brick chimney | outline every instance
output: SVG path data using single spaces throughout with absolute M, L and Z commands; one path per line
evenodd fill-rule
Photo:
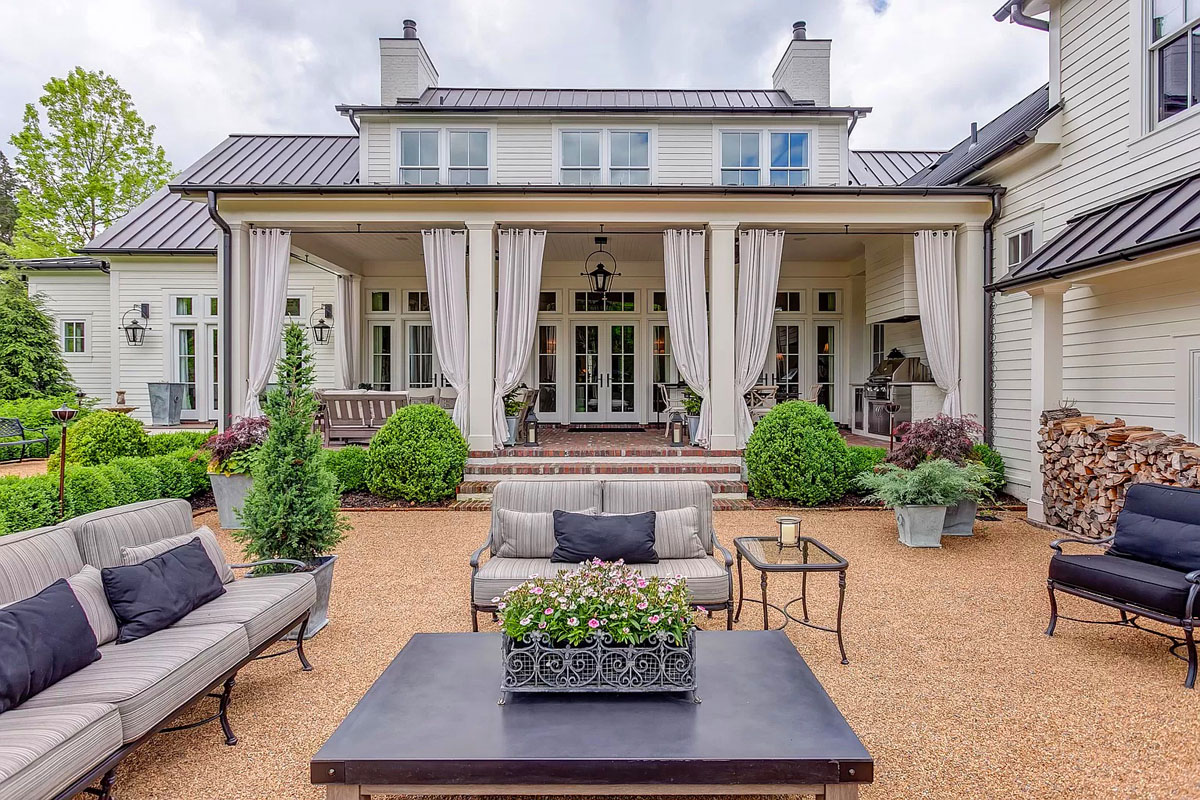
M 438 85 L 438 73 L 417 34 L 416 22 L 407 18 L 403 23 L 403 38 L 380 38 L 381 105 L 396 105 L 415 102 L 425 90 Z
M 773 87 L 786 92 L 794 102 L 827 107 L 830 103 L 830 61 L 831 39 L 811 39 L 807 37 L 806 22 L 799 21 L 793 24 L 793 35 L 773 75 Z

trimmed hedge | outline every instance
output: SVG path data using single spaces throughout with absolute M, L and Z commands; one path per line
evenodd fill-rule
M 58 424 L 51 415 L 51 411 L 60 407 L 65 403 L 73 407 L 78 407 L 78 402 L 74 395 L 58 396 L 4 401 L 0 401 L 0 417 L 17 418 L 27 427 L 44 430 L 50 441 L 48 451 L 41 444 L 29 446 L 25 457 L 47 457 L 59 447 L 59 431 Z M 0 461 L 15 460 L 20 454 L 20 447 L 7 446 L 0 448 Z M 76 423 L 92 412 L 86 405 L 78 411 Z
M 368 448 L 367 485 L 372 493 L 389 498 L 398 498 L 413 502 L 431 502 L 453 496 L 462 478 L 468 453 L 467 443 L 447 412 L 437 405 L 419 404 L 398 409 L 375 435 Z
M 810 506 L 841 498 L 847 491 L 850 477 L 851 457 L 845 441 L 823 407 L 804 401 L 790 401 L 775 406 L 755 427 L 746 447 L 745 456 L 751 492 L 757 497 L 783 499 Z
M 185 449 L 191 452 L 204 449 L 207 441 L 215 431 L 213 429 L 194 431 L 180 431 L 149 435 L 145 455 L 150 456 L 168 454 L 180 450 Z
M 1000 494 L 1006 484 L 1006 477 L 1004 460 L 998 452 L 985 443 L 976 443 L 971 449 L 968 459 L 981 462 L 989 469 L 989 475 L 984 482 L 993 496 Z
M 57 476 L 37 475 L 28 477 L 0 477 L 0 535 L 25 530 L 52 525 L 57 522 L 59 509 L 57 487 Z
M 137 501 L 156 499 L 162 497 L 162 479 L 159 471 L 146 458 L 122 457 L 113 460 L 109 466 L 114 467 L 130 477 L 137 493 Z
M 68 429 L 66 452 L 67 463 L 88 466 L 108 464 L 115 458 L 126 456 L 145 456 L 148 448 L 148 437 L 141 422 L 127 415 L 105 411 L 96 411 L 71 424 Z M 50 460 L 49 467 L 51 471 L 57 469 L 59 454 L 55 453 Z
M 882 447 L 854 445 L 847 447 L 849 456 L 847 474 L 851 481 L 850 488 L 855 489 L 854 479 L 859 475 L 864 472 L 873 470 L 878 464 L 883 463 L 887 456 L 887 449 Z
M 365 490 L 367 485 L 368 452 L 366 448 L 351 445 L 335 450 L 325 450 L 325 466 L 334 476 L 342 493 Z
M 116 492 L 103 467 L 77 466 L 68 466 L 65 478 L 64 493 L 68 517 L 80 516 L 118 505 Z

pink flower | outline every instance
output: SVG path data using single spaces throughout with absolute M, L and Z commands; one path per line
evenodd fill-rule
M 579 622 L 578 618 L 574 617 L 570 617 L 567 621 L 568 625 L 573 626 L 578 626 Z
M 645 601 L 641 601 L 636 606 L 638 610 L 644 610 L 648 607 L 648 603 Z
M 661 618 L 657 615 L 651 615 L 648 619 L 649 624 L 656 624 Z
M 696 606 L 697 611 L 701 613 L 704 613 L 708 610 L 703 606 L 698 606 L 700 605 Z
M 638 579 L 637 584 L 638 588 L 646 588 L 648 584 L 645 579 Z
M 547 627 L 547 623 L 543 621 L 542 621 L 538 623 L 538 628 L 540 629 L 544 629 Z
M 547 607 L 544 611 L 545 616 L 546 615 L 551 615 L 554 613 L 554 609 L 551 607 Z
M 536 586 L 531 589 L 532 593 L 536 595 L 541 595 L 544 591 L 542 587 Z
M 596 618 L 592 618 L 587 623 L 590 628 L 594 629 L 600 627 L 600 623 Z
M 521 620 L 520 619 L 520 624 L 523 626 L 530 624 L 531 620 L 529 617 L 526 617 Z

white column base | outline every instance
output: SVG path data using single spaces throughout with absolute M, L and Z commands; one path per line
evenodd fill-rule
M 1035 499 L 1031 497 L 1027 501 L 1027 518 L 1032 521 L 1041 523 L 1045 523 L 1045 518 L 1044 505 L 1041 499 Z
M 737 448 L 736 436 L 732 434 L 710 434 L 710 450 L 733 450 Z
M 479 452 L 490 452 L 494 450 L 494 442 L 493 438 L 490 434 L 482 435 L 472 434 L 467 437 L 469 450 Z

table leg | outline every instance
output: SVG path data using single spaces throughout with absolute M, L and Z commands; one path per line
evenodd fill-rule
M 809 615 L 807 609 L 807 601 L 806 597 L 807 591 L 807 582 L 808 570 L 802 571 L 802 589 L 801 593 L 802 615 L 804 622 L 809 622 Z M 803 544 L 803 563 L 808 564 L 808 550 L 809 544 L 806 540 Z
M 738 602 L 736 612 L 734 616 L 734 622 L 740 621 L 740 615 L 742 608 L 744 593 L 742 563 L 743 559 L 740 549 L 737 553 L 738 592 Z
M 370 800 L 370 795 L 362 794 L 360 785 L 331 784 L 326 786 L 326 800 Z
M 839 595 L 836 626 L 838 643 L 842 658 L 841 662 L 844 666 L 849 663 L 846 654 L 843 641 L 842 628 L 842 623 L 844 600 L 846 585 L 846 574 L 845 570 L 839 570 Z
M 817 800 L 857 800 L 859 797 L 859 789 L 858 784 L 849 783 L 847 784 L 825 784 L 823 793 L 817 795 Z
M 768 621 L 767 591 L 768 573 L 764 569 L 761 573 L 760 583 L 763 609 L 763 630 L 769 630 Z

